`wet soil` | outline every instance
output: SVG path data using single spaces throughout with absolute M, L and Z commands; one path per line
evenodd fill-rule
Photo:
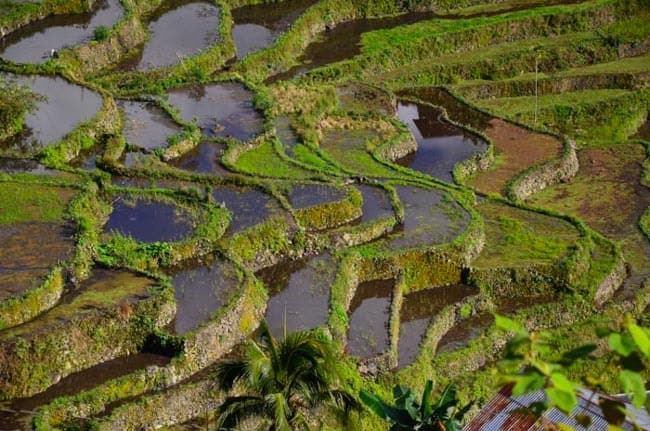
M 397 186 L 397 191 L 404 208 L 404 221 L 400 232 L 391 236 L 390 248 L 395 249 L 422 246 L 428 246 L 450 242 L 464 230 L 470 219 L 469 214 L 454 201 L 443 199 L 444 193 L 437 190 L 427 190 L 409 186 Z
M 299 144 L 299 139 L 290 125 L 288 119 L 282 117 L 274 120 L 274 126 L 276 130 L 276 134 L 278 138 L 281 142 L 285 152 L 289 157 L 293 157 L 293 151 L 295 146 Z
M 180 112 L 185 121 L 191 122 L 194 118 L 198 118 L 198 126 L 202 128 L 202 133 L 207 136 L 230 137 L 244 141 L 249 139 L 263 131 L 262 116 L 253 108 L 252 93 L 244 88 L 241 84 L 231 83 L 222 83 L 203 86 L 198 85 L 171 90 L 169 94 L 169 103 Z
M 0 300 L 5 300 L 38 286 L 42 282 L 42 278 L 49 273 L 53 266 L 71 256 L 75 243 L 74 239 L 75 231 L 72 225 L 68 223 L 25 223 L 16 225 L 0 226 L 0 274 Z
M 167 138 L 179 133 L 181 129 L 164 111 L 152 103 L 131 101 L 119 101 L 118 105 L 122 113 L 123 121 L 123 136 L 129 144 L 135 145 L 148 150 L 152 150 L 168 146 Z
M 447 306 L 456 303 L 469 296 L 478 294 L 479 290 L 477 288 L 464 285 L 452 285 L 424 290 L 408 294 L 404 298 L 400 315 L 401 319 L 400 329 L 398 368 L 400 369 L 412 363 L 418 353 L 419 347 L 433 316 Z
M 88 390 L 105 382 L 131 373 L 137 370 L 146 368 L 150 366 L 164 366 L 168 364 L 171 358 L 165 356 L 149 353 L 138 353 L 105 362 L 77 373 L 71 374 L 45 391 L 29 398 L 16 399 L 0 410 L 0 431 L 26 430 L 31 429 L 31 420 L 32 412 L 58 398 L 69 396 Z
M 295 20 L 309 7 L 317 2 L 314 0 L 290 0 L 279 3 L 270 3 L 245 6 L 232 10 L 232 17 L 235 24 L 232 31 L 232 36 L 235 43 L 238 58 L 240 59 L 249 54 L 265 48 L 273 44 L 281 34 L 287 31 Z
M 201 174 L 206 174 L 221 177 L 232 175 L 221 162 L 221 160 L 227 149 L 227 145 L 206 141 L 201 141 L 199 145 L 182 156 L 167 163 L 180 169 Z
M 636 134 L 635 133 L 634 138 L 641 139 L 646 141 L 650 141 L 650 121 L 646 120 L 641 126 L 638 130 Z
M 121 70 L 145 70 L 173 65 L 185 58 L 193 56 L 219 41 L 220 9 L 209 2 L 190 2 L 186 0 L 169 0 L 156 13 L 149 25 L 151 36 L 144 46 L 140 54 L 131 58 L 121 66 Z
M 184 212 L 174 205 L 159 202 L 139 200 L 129 201 L 119 195 L 113 203 L 113 210 L 104 229 L 105 232 L 118 232 L 125 236 L 131 237 L 140 242 L 173 241 L 181 240 L 191 232 L 192 227 L 183 216 Z
M 316 328 L 327 323 L 329 306 L 330 288 L 336 275 L 337 262 L 327 254 L 307 259 L 285 261 L 256 273 L 257 277 L 261 279 L 268 290 L 270 296 L 265 317 L 271 331 L 276 336 L 282 336 L 286 326 L 286 332 L 290 333 L 300 330 Z
M 398 102 L 398 119 L 406 124 L 418 143 L 417 151 L 397 161 L 401 165 L 424 173 L 447 182 L 453 182 L 452 170 L 457 163 L 470 158 L 475 154 L 484 152 L 489 146 L 484 140 L 463 130 L 441 119 L 442 111 L 429 105 L 406 102 Z
M 60 140 L 82 122 L 90 119 L 98 113 L 102 106 L 102 99 L 100 95 L 77 85 L 71 84 L 64 79 L 39 76 L 30 77 L 0 74 L 0 78 L 8 78 L 28 87 L 37 95 L 42 96 L 42 100 L 38 101 L 34 111 L 26 115 L 23 132 L 4 142 L 0 142 L 0 150 L 18 151 L 29 154 L 37 151 Z
M 155 281 L 131 272 L 102 269 L 95 269 L 90 278 L 82 283 L 81 287 L 65 294 L 58 305 L 29 322 L 2 332 L 0 338 L 0 343 L 19 337 L 24 338 L 30 338 L 43 331 L 48 331 L 55 326 L 70 324 L 71 319 L 96 310 L 104 310 L 110 308 L 117 308 L 122 304 L 126 304 L 150 297 L 149 288 L 154 287 Z M 129 306 L 124 305 L 123 310 L 128 313 Z
M 458 123 L 467 125 L 484 133 L 493 142 L 495 154 L 495 161 L 487 170 L 478 172 L 468 183 L 483 193 L 502 193 L 505 186 L 509 180 L 529 167 L 560 156 L 562 148 L 562 143 L 551 136 L 534 132 L 497 118 L 493 118 L 461 103 L 446 91 L 442 89 L 429 87 L 405 92 L 403 94 L 411 95 L 429 103 L 446 108 L 450 119 Z
M 124 10 L 119 0 L 105 0 L 100 2 L 93 12 L 82 14 L 52 15 L 24 26 L 19 29 L 0 39 L 0 57 L 16 63 L 42 63 L 48 60 L 52 49 L 59 50 L 92 41 L 94 29 L 103 26 L 110 29 L 124 14 Z
M 363 359 L 376 356 L 384 352 L 389 346 L 389 333 L 390 307 L 392 295 L 396 280 L 389 279 L 387 280 L 377 280 L 361 283 L 357 288 L 349 309 L 350 320 L 347 349 L 349 354 L 359 357 Z
M 224 203 L 226 207 L 232 214 L 231 222 L 228 228 L 228 234 L 233 234 L 247 228 L 261 223 L 267 220 L 274 215 L 279 214 L 281 210 L 279 203 L 271 196 L 259 190 L 250 188 L 218 187 L 212 193 L 215 202 Z
M 173 278 L 172 283 L 175 289 L 175 295 L 177 307 L 176 316 L 174 322 L 174 330 L 176 334 L 183 334 L 195 328 L 202 323 L 208 321 L 217 311 L 221 307 L 227 303 L 228 297 L 238 285 L 238 279 L 232 266 L 223 260 L 215 257 L 209 257 L 203 260 L 194 260 L 172 271 Z
M 309 184 L 311 185 L 298 185 L 293 188 L 288 197 L 290 204 L 296 209 L 301 209 L 314 206 L 322 205 L 344 199 L 346 195 L 344 191 L 340 189 L 323 185 Z
M 578 174 L 569 183 L 556 185 L 535 195 L 531 200 L 531 204 L 549 207 L 562 212 L 576 215 L 586 221 L 590 226 L 611 239 L 622 241 L 624 258 L 631 264 L 631 278 L 624 290 L 629 294 L 638 288 L 642 279 L 650 276 L 650 243 L 643 235 L 638 226 L 639 219 L 650 203 L 650 188 L 641 185 L 642 163 L 646 156 L 645 148 L 638 144 L 625 144 L 611 147 L 587 148 L 579 151 L 578 155 L 580 167 Z
M 395 217 L 395 214 L 388 193 L 381 188 L 367 185 L 360 185 L 356 187 L 361 192 L 363 200 L 361 223 L 366 223 L 385 218 L 390 218 Z

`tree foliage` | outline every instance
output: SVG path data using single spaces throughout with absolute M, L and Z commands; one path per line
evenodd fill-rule
M 461 422 L 463 417 L 471 406 L 470 404 L 458 409 L 459 401 L 456 395 L 455 386 L 451 385 L 446 386 L 439 398 L 435 401 L 432 397 L 433 389 L 433 383 L 430 379 L 426 384 L 420 401 L 416 400 L 416 394 L 409 388 L 398 384 L 393 388 L 394 403 L 390 404 L 375 395 L 363 390 L 359 393 L 363 403 L 378 416 L 387 421 L 391 424 L 390 431 L 409 431 L 413 430 L 428 431 L 460 431 L 462 427 Z
M 567 367 L 579 359 L 588 357 L 596 348 L 596 344 L 587 344 L 561 354 L 558 359 L 549 360 L 553 355 L 553 338 L 548 332 L 530 332 L 521 324 L 511 319 L 496 314 L 496 324 L 498 328 L 514 334 L 506 345 L 505 356 L 500 365 L 506 381 L 514 384 L 513 395 L 517 396 L 527 393 L 544 389 L 548 402 L 531 405 L 531 411 L 539 416 L 549 408 L 555 407 L 568 415 L 578 406 L 577 394 L 579 390 L 585 389 L 600 390 L 600 378 L 596 376 L 586 376 L 583 383 L 572 381 L 567 374 Z M 629 316 L 624 316 L 620 332 L 607 328 L 597 328 L 597 334 L 600 338 L 605 339 L 617 366 L 620 386 L 636 408 L 644 407 L 650 412 L 650 401 L 646 395 L 646 381 L 643 374 L 649 369 L 650 355 L 650 329 L 640 326 Z M 600 407 L 612 430 L 617 431 L 626 417 L 625 404 L 621 402 L 601 399 Z M 589 417 L 579 418 L 589 426 Z
M 336 408 L 345 420 L 352 409 L 358 409 L 359 405 L 354 397 L 342 388 L 337 367 L 337 360 L 330 341 L 318 332 L 312 331 L 300 331 L 287 335 L 282 341 L 274 338 L 265 322 L 261 326 L 259 339 L 249 344 L 244 359 L 224 362 L 217 368 L 216 377 L 222 390 L 243 389 L 243 395 L 231 396 L 218 408 L 217 430 L 232 430 L 240 421 L 253 417 L 260 417 L 267 420 L 267 429 L 277 431 L 308 428 L 308 422 L 305 414 L 318 405 Z

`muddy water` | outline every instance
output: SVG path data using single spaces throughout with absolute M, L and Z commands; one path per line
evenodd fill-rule
M 441 338 L 437 346 L 437 353 L 441 353 L 450 352 L 465 347 L 473 340 L 479 337 L 485 330 L 491 326 L 494 321 L 493 315 L 488 312 L 480 312 L 457 324 Z M 517 297 L 507 298 L 501 301 L 496 309 L 497 313 L 505 315 L 510 315 L 518 310 L 530 307 L 535 305 L 544 304 L 552 302 L 555 298 L 551 296 L 543 296 Z
M 350 322 L 348 338 L 348 350 L 350 354 L 364 358 L 372 357 L 382 353 L 389 347 L 389 332 L 390 306 L 395 280 L 390 279 L 386 280 L 377 280 L 361 283 L 358 287 L 350 305 Z
M 27 159 L 17 159 L 0 157 L 0 172 L 10 174 L 25 173 L 39 175 L 59 175 L 59 172 L 49 169 L 33 160 Z
M 129 236 L 140 242 L 173 241 L 181 240 L 191 232 L 192 228 L 190 224 L 186 222 L 183 216 L 183 211 L 171 204 L 142 200 L 128 201 L 122 196 L 118 196 L 112 204 L 113 210 L 104 229 L 105 232 L 118 232 L 125 236 Z
M 25 223 L 16 225 L 0 226 L 0 289 L 0 301 L 22 293 L 32 288 L 37 287 L 53 265 L 64 260 L 71 255 L 74 245 L 75 229 L 68 223 Z
M 404 208 L 404 221 L 401 233 L 391 236 L 390 247 L 394 249 L 410 247 L 435 245 L 450 242 L 464 230 L 470 219 L 469 214 L 454 201 L 446 201 L 443 197 L 444 191 L 420 189 L 412 186 L 397 186 L 397 191 Z
M 388 193 L 384 190 L 380 188 L 367 185 L 360 185 L 356 187 L 361 193 L 363 198 L 362 215 L 361 222 L 364 223 L 373 221 L 384 218 L 390 218 L 395 216 L 395 214 Z
M 419 104 L 402 101 L 398 103 L 398 117 L 409 129 L 417 141 L 418 147 L 417 151 L 397 161 L 401 165 L 424 173 L 447 182 L 453 182 L 452 169 L 457 163 L 470 158 L 475 154 L 483 152 L 489 147 L 486 142 L 443 120 L 441 110 L 424 104 Z
M 299 144 L 299 140 L 293 129 L 291 127 L 288 120 L 282 117 L 274 120 L 274 126 L 276 130 L 276 134 L 278 138 L 281 142 L 284 150 L 289 157 L 293 157 L 293 151 L 295 147 Z
M 271 77 L 266 81 L 269 83 L 291 78 L 304 73 L 315 68 L 350 58 L 360 54 L 361 42 L 361 35 L 366 32 L 395 27 L 399 25 L 409 24 L 426 19 L 434 18 L 435 14 L 428 12 L 412 13 L 395 17 L 375 19 L 363 19 L 342 23 L 321 33 L 316 41 L 308 45 L 303 54 L 298 59 L 299 65 Z
M 336 275 L 337 264 L 331 256 L 326 254 L 308 259 L 282 262 L 274 266 L 259 271 L 256 276 L 262 280 L 271 295 L 267 306 L 266 319 L 272 332 L 276 336 L 283 336 L 285 325 L 287 333 L 307 329 L 312 329 L 326 324 L 328 316 L 330 292 L 330 288 Z
M 122 65 L 122 70 L 144 70 L 176 64 L 184 58 L 196 55 L 202 50 L 220 41 L 219 34 L 220 12 L 219 8 L 208 2 L 189 2 L 185 0 L 172 0 L 165 3 L 149 26 L 151 36 L 139 56 L 130 59 L 126 64 Z
M 130 101 L 119 101 L 118 105 L 122 114 L 123 122 L 123 135 L 129 144 L 136 145 L 142 148 L 150 150 L 168 146 L 167 139 L 172 136 L 177 134 L 181 131 L 181 127 L 174 122 L 162 109 L 151 103 Z
M 408 294 L 404 298 L 401 311 L 400 336 L 398 349 L 399 353 L 398 368 L 402 368 L 412 363 L 416 356 L 421 342 L 433 316 L 446 306 L 456 303 L 469 296 L 476 294 L 480 291 L 476 288 L 464 285 L 454 285 L 434 288 Z
M 238 280 L 235 272 L 231 265 L 218 258 L 210 257 L 205 261 L 193 261 L 182 267 L 174 270 L 172 283 L 175 289 L 175 294 L 177 309 L 174 325 L 174 329 L 177 334 L 183 334 L 209 320 L 219 308 L 227 303 L 228 297 L 238 285 Z
M 252 93 L 244 88 L 241 84 L 231 83 L 223 83 L 204 86 L 199 85 L 171 90 L 169 94 L 169 103 L 175 108 L 179 110 L 181 115 L 186 121 L 191 122 L 196 117 L 204 135 L 210 136 L 231 137 L 241 140 L 246 140 L 263 131 L 262 116 L 253 108 Z
M 308 185 L 298 185 L 293 188 L 288 197 L 290 204 L 296 209 L 301 209 L 313 206 L 322 205 L 333 202 L 342 200 L 346 195 L 344 191 L 340 189 L 328 186 L 315 184 Z
M 111 28 L 122 16 L 124 11 L 119 0 L 105 0 L 100 2 L 94 12 L 84 14 L 54 15 L 27 25 L 1 39 L 0 40 L 0 57 L 16 63 L 41 63 L 48 60 L 52 49 L 59 50 L 90 41 L 96 28 L 100 26 Z
M 24 125 L 24 131 L 4 142 L 0 142 L 0 150 L 4 149 L 26 153 L 31 153 L 60 140 L 82 122 L 90 119 L 95 116 L 102 106 L 102 99 L 100 95 L 77 85 L 71 84 L 61 78 L 54 78 L 38 76 L 31 77 L 0 74 L 0 79 L 14 80 L 18 83 L 29 87 L 36 94 L 44 98 L 37 102 L 35 111 L 26 115 Z
M 314 4 L 316 0 L 290 0 L 277 3 L 273 3 L 245 6 L 232 10 L 232 16 L 235 24 L 232 33 L 236 48 L 238 58 L 242 58 L 247 55 L 272 45 L 279 36 L 290 28 L 291 24 L 310 6 Z
M 45 405 L 60 397 L 70 396 L 88 390 L 105 382 L 131 373 L 150 366 L 166 366 L 171 359 L 165 356 L 148 353 L 138 353 L 133 355 L 122 357 L 108 361 L 77 373 L 72 374 L 62 380 L 45 391 L 29 398 L 18 399 L 8 404 L 5 410 L 0 410 L 0 430 L 22 430 L 31 429 L 31 413 L 40 407 Z
M 201 174 L 207 174 L 219 177 L 225 177 L 233 174 L 220 162 L 227 149 L 227 145 L 206 141 L 202 141 L 194 148 L 182 156 L 167 163 L 180 169 Z
M 269 219 L 271 216 L 279 214 L 281 210 L 278 202 L 271 196 L 259 190 L 250 188 L 218 187 L 213 191 L 213 197 L 216 202 L 225 204 L 226 208 L 232 213 L 232 218 L 228 230 L 228 234 L 233 234 L 244 229 L 261 223 Z

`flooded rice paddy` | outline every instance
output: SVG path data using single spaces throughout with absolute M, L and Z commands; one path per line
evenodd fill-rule
M 67 429 L 96 422 L 102 428 L 158 428 L 186 422 L 188 427 L 205 425 L 202 420 L 185 421 L 204 413 L 205 396 L 191 391 L 210 387 L 214 365 L 227 357 L 241 357 L 242 348 L 264 318 L 275 336 L 318 327 L 354 360 L 341 362 L 354 381 L 368 369 L 384 391 L 402 375 L 410 382 L 424 381 L 423 370 L 465 379 L 454 367 L 445 368 L 446 352 L 459 357 L 473 352 L 472 340 L 491 341 L 494 317 L 484 306 L 494 301 L 496 312 L 511 315 L 541 304 L 575 305 L 561 289 L 583 274 L 571 274 L 544 289 L 518 285 L 518 270 L 555 266 L 563 268 L 585 255 L 591 260 L 578 263 L 596 283 L 609 276 L 617 248 L 609 240 L 619 241 L 629 276 L 613 301 L 629 304 L 637 300 L 650 271 L 650 244 L 637 226 L 650 201 L 644 179 L 645 148 L 637 143 L 579 149 L 579 174 L 516 204 L 490 195 L 475 199 L 474 191 L 505 194 L 511 181 L 523 172 L 559 157 L 565 139 L 541 133 L 536 126 L 514 124 L 479 111 L 460 99 L 468 85 L 498 85 L 511 71 L 507 58 L 498 73 L 460 45 L 455 48 L 468 62 L 452 70 L 423 49 L 490 26 L 489 16 L 546 5 L 538 1 L 508 1 L 452 11 L 418 12 L 366 20 L 377 11 L 351 1 L 348 10 L 323 12 L 317 0 L 293 0 L 232 8 L 223 2 L 170 0 L 157 7 L 136 1 L 128 13 L 148 31 L 146 43 L 127 46 L 130 28 L 110 28 L 126 14 L 119 0 L 103 0 L 88 14 L 46 16 L 0 38 L 0 73 L 29 87 L 39 96 L 36 110 L 27 114 L 22 132 L 0 144 L 0 221 L 0 256 L 0 326 L 6 310 L 42 296 L 45 277 L 62 268 L 54 298 L 26 318 L 0 331 L 0 357 L 29 344 L 28 360 L 0 361 L 0 429 L 31 429 L 31 423 Z M 435 41 L 418 34 L 420 27 L 377 33 L 364 40 L 402 44 L 404 56 L 422 56 L 422 74 L 411 75 L 401 56 L 365 56 L 362 34 L 432 19 Z M 42 65 L 51 50 L 77 46 L 127 60 L 90 73 L 66 57 Z M 436 315 L 464 301 L 454 326 L 438 340 L 436 361 L 415 361 L 428 331 L 438 334 Z M 485 135 L 493 145 L 495 162 L 461 184 L 453 184 L 453 166 L 488 150 L 488 142 L 470 129 Z M 488 293 L 473 276 L 479 272 L 504 274 L 504 283 L 544 295 Z M 31 193 L 33 185 L 70 190 L 50 203 L 47 190 L 29 203 L 15 206 L 11 188 Z M 277 82 L 344 59 L 350 61 L 330 76 L 316 73 L 290 82 Z M 278 41 L 300 56 L 290 59 L 266 56 Z M 111 47 L 90 42 L 100 25 L 111 31 Z M 362 195 L 362 217 L 347 225 L 351 205 L 359 210 L 352 186 Z M 392 163 L 391 151 L 405 155 L 408 132 L 417 143 L 417 151 Z M 564 213 L 577 217 L 608 238 L 595 239 Z M 194 124 L 202 134 L 172 148 Z M 116 341 L 102 334 L 120 327 L 129 339 Z M 534 25 L 556 25 L 553 9 Z M 647 139 L 647 120 L 631 139 Z M 323 221 L 337 230 L 303 229 Z M 55 216 L 37 211 L 60 205 Z M 289 64 L 297 65 L 266 80 L 262 81 Z M 146 379 L 128 374 L 147 369 Z M 496 347 L 484 355 L 496 361 Z M 467 83 L 469 75 L 486 84 Z M 0 13 L 17 5 L 0 4 Z M 12 63 L 36 63 L 27 69 Z M 448 89 L 421 86 L 449 84 Z
M 417 142 L 417 151 L 397 161 L 396 163 L 424 173 L 447 182 L 453 182 L 452 172 L 455 165 L 460 162 L 471 158 L 474 154 L 481 153 L 487 150 L 487 143 L 481 139 L 470 134 L 442 119 L 442 111 L 429 105 L 400 101 L 398 105 L 398 118 L 407 125 Z
M 195 55 L 219 41 L 220 9 L 210 2 L 189 2 L 185 0 L 173 0 L 164 3 L 153 19 L 149 24 L 150 37 L 139 54 L 130 59 L 122 66 L 122 70 L 145 70 L 173 65 L 181 62 L 186 58 Z
M 187 237 L 193 228 L 183 216 L 183 211 L 174 205 L 165 203 L 138 199 L 134 201 L 123 196 L 117 196 L 112 203 L 113 209 L 105 226 L 104 231 L 109 233 L 114 232 L 141 242 L 147 243 L 161 241 L 177 241 Z
M 203 134 L 210 137 L 231 137 L 243 141 L 247 140 L 262 132 L 262 116 L 253 108 L 252 93 L 245 89 L 241 84 L 231 83 L 204 85 L 199 85 L 171 90 L 168 96 L 168 100 L 172 107 L 178 110 L 185 121 L 191 122 L 198 118 L 198 125 L 202 130 Z
M 82 14 L 52 15 L 40 20 L 35 21 L 0 39 L 0 57 L 15 63 L 41 63 L 50 59 L 52 50 L 58 51 L 88 42 L 93 39 L 94 33 L 99 27 L 110 28 L 123 16 L 124 10 L 119 0 L 103 0 L 98 2 L 93 11 Z
M 24 131 L 4 142 L 0 142 L 0 150 L 12 153 L 16 152 L 29 155 L 61 140 L 81 123 L 94 117 L 102 107 L 102 99 L 100 95 L 90 90 L 57 77 L 31 76 L 33 77 L 0 74 L 0 78 L 7 79 L 30 88 L 32 92 L 39 96 L 35 110 L 27 114 L 24 121 Z

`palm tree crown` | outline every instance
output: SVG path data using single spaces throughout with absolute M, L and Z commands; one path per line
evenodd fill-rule
M 266 418 L 270 423 L 268 429 L 274 431 L 282 431 L 309 427 L 302 413 L 311 408 L 321 405 L 334 406 L 346 416 L 351 409 L 360 407 L 354 397 L 347 392 L 338 388 L 340 381 L 336 366 L 337 360 L 330 342 L 321 334 L 315 331 L 301 331 L 290 334 L 280 341 L 273 337 L 266 323 L 262 322 L 259 339 L 249 344 L 244 359 L 224 362 L 218 366 L 216 374 L 221 389 L 230 390 L 241 387 L 245 395 L 229 396 L 218 410 L 217 430 L 232 430 L 241 420 L 256 416 Z

